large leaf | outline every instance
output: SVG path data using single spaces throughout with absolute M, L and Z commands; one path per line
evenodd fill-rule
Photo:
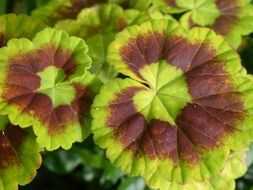
M 14 190 L 18 189 L 18 185 L 24 185 L 30 182 L 34 177 L 36 173 L 36 169 L 40 166 L 41 162 L 40 149 L 37 143 L 36 143 L 34 135 L 17 126 L 10 124 L 7 118 L 1 115 L 0 119 L 1 121 L 5 120 L 4 129 L 1 130 L 0 137 L 0 190 Z
M 144 23 L 139 26 L 128 27 L 122 32 L 117 35 L 116 39 L 109 47 L 109 61 L 117 71 L 129 77 L 125 80 L 117 79 L 105 85 L 95 99 L 92 112 L 94 118 L 92 129 L 95 140 L 99 146 L 107 149 L 107 156 L 114 164 L 131 175 L 142 175 L 152 187 L 156 183 L 162 187 L 167 184 L 162 181 L 186 184 L 195 181 L 205 181 L 218 174 L 223 168 L 231 150 L 238 150 L 248 145 L 252 137 L 252 106 L 251 99 L 253 94 L 252 83 L 240 63 L 239 57 L 233 49 L 226 43 L 225 39 L 208 29 L 195 28 L 186 33 L 175 20 L 167 20 L 161 19 Z M 149 180 L 151 176 L 163 176 L 163 180 L 158 177 L 153 180 Z
M 83 140 L 89 133 L 90 120 L 89 111 L 94 93 L 98 88 L 99 83 L 95 77 L 86 71 L 90 66 L 91 61 L 90 57 L 86 54 L 88 50 L 87 46 L 83 40 L 75 37 L 69 37 L 66 33 L 51 29 L 45 29 L 36 36 L 32 42 L 26 39 L 14 39 L 9 41 L 7 47 L 0 50 L 0 60 L 1 72 L 0 83 L 1 87 L 0 94 L 0 112 L 8 115 L 12 123 L 23 127 L 27 127 L 33 125 L 34 132 L 38 136 L 37 141 L 41 146 L 51 150 L 55 149 L 61 146 L 64 148 L 70 148 L 73 142 Z

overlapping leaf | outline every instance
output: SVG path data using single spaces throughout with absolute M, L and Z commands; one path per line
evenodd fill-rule
M 83 8 L 90 7 L 96 4 L 106 2 L 106 0 L 57 0 L 51 0 L 53 1 L 49 1 L 49 3 L 44 6 L 37 9 L 33 11 L 32 16 L 43 21 L 45 23 L 51 26 L 52 26 L 58 22 L 58 21 L 71 18 L 75 19 L 78 14 Z
M 190 28 L 194 26 L 205 26 L 210 28 L 214 30 L 219 34 L 225 35 L 228 41 L 234 48 L 238 48 L 241 42 L 241 36 L 247 35 L 253 31 L 253 6 L 251 5 L 249 0 L 231 0 L 199 0 L 195 1 L 169 0 L 170 1 L 162 0 L 156 0 L 153 2 L 155 7 L 167 13 L 167 12 L 171 13 L 186 12 L 181 19 L 181 22 L 186 28 Z
M 10 40 L 5 48 L 0 49 L 0 65 L 1 69 L 0 82 L 1 87 L 0 94 L 0 110 L 1 114 L 8 114 L 11 123 L 25 127 L 33 125 L 33 129 L 37 136 L 37 141 L 41 146 L 51 150 L 55 149 L 61 146 L 64 148 L 70 148 L 73 142 L 83 140 L 89 133 L 90 120 L 89 113 L 89 109 L 92 102 L 92 98 L 97 89 L 100 84 L 95 77 L 86 71 L 90 66 L 91 61 L 90 57 L 86 54 L 88 50 L 87 46 L 83 40 L 75 37 L 70 37 L 65 33 L 51 29 L 46 29 L 41 32 L 31 41 L 23 38 Z
M 41 161 L 40 152 L 39 154 L 40 149 L 37 143 L 36 143 L 34 135 L 22 129 L 18 126 L 11 125 L 6 117 L 2 116 L 0 118 L 1 123 L 0 132 L 0 190 L 14 190 L 18 189 L 18 185 L 24 185 L 28 183 L 32 180 L 36 173 L 36 169 L 40 166 Z
M 127 26 L 130 25 L 139 24 L 150 19 L 154 17 L 159 17 L 163 15 L 156 13 L 149 14 L 147 13 L 143 13 L 136 10 L 130 9 L 124 10 L 119 6 L 113 4 L 111 5 L 104 5 L 96 6 L 82 10 L 78 16 L 77 20 L 67 20 L 60 22 L 56 25 L 57 28 L 67 32 L 72 35 L 74 35 L 86 39 L 87 44 L 89 48 L 89 54 L 93 61 L 91 72 L 97 74 L 100 79 L 105 83 L 110 80 L 116 77 L 117 73 L 112 67 L 108 65 L 107 60 L 107 52 L 108 46 L 114 38 L 117 32 L 119 32 Z
M 38 21 L 34 20 L 31 18 L 25 15 L 18 15 L 18 16 L 14 14 L 5 14 L 7 15 L 0 16 L 0 47 L 1 47 L 5 46 L 8 41 L 9 40 L 13 38 L 26 38 L 31 39 L 41 30 L 45 27 L 43 24 Z
M 95 141 L 103 148 L 107 148 L 107 155 L 113 163 L 131 175 L 142 175 L 152 187 L 168 188 L 168 184 L 188 184 L 194 182 L 209 181 L 212 177 L 217 176 L 224 167 L 231 150 L 237 150 L 248 145 L 253 136 L 251 127 L 252 119 L 252 103 L 250 103 L 253 93 L 252 84 L 241 65 L 238 55 L 225 41 L 222 37 L 207 29 L 195 28 L 186 33 L 175 21 L 165 19 L 147 22 L 138 26 L 127 27 L 124 31 L 118 34 L 115 41 L 109 47 L 109 61 L 118 72 L 130 77 L 124 80 L 117 79 L 105 85 L 95 99 L 92 110 L 93 120 L 93 130 Z

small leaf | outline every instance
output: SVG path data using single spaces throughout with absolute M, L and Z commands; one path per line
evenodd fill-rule
M 73 142 L 80 141 L 87 137 L 90 131 L 90 120 L 89 111 L 94 93 L 98 90 L 100 83 L 95 76 L 86 71 L 90 67 L 91 59 L 87 54 L 88 48 L 83 40 L 75 37 L 69 37 L 66 33 L 51 29 L 46 29 L 38 33 L 32 42 L 26 39 L 14 39 L 8 42 L 7 47 L 0 50 L 0 61 L 3 69 L 1 70 L 2 74 L 0 78 L 1 83 L 1 113 L 8 115 L 12 123 L 25 127 L 32 126 L 37 138 L 38 143 L 49 150 L 54 150 L 61 146 L 66 149 L 70 148 Z

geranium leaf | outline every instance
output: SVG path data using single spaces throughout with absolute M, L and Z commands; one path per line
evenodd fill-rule
M 13 38 L 22 38 L 20 37 L 31 39 L 41 30 L 45 27 L 43 24 L 38 21 L 31 18 L 25 15 L 18 15 L 18 16 L 14 14 L 8 14 L 0 16 L 0 48 L 4 46 L 5 46 L 8 41 L 9 40 Z
M 101 2 L 106 2 L 106 0 L 51 0 L 53 1 L 49 1 L 49 3 L 44 6 L 40 7 L 36 9 L 32 12 L 32 16 L 43 21 L 44 23 L 50 25 L 48 26 L 52 26 L 58 22 L 58 21 L 66 19 L 75 19 L 78 14 L 83 8 L 90 7 Z
M 200 18 L 194 18 L 193 13 L 187 13 L 182 17 L 181 22 L 186 28 L 192 27 L 197 25 L 206 26 L 214 30 L 219 34 L 224 35 L 228 41 L 234 48 L 238 48 L 241 43 L 241 36 L 249 34 L 253 31 L 253 6 L 251 5 L 249 0 L 215 0 L 215 4 L 219 12 L 219 16 L 214 20 L 209 23 L 202 23 L 198 22 Z M 209 19 L 204 12 L 201 16 L 204 19 L 209 20 Z
M 0 133 L 0 189 L 5 190 L 14 190 L 18 188 L 18 185 L 24 185 L 30 182 L 34 177 L 36 173 L 36 169 L 40 166 L 41 162 L 40 149 L 37 143 L 36 143 L 34 135 L 17 126 L 12 125 L 8 122 L 7 124 L 5 121 L 5 127 Z M 7 121 L 7 117 L 1 116 L 0 118 L 1 122 L 3 120 Z
M 92 98 L 97 90 L 100 83 L 95 76 L 86 71 L 90 66 L 91 60 L 87 53 L 88 49 L 86 44 L 82 39 L 74 37 L 70 37 L 65 33 L 51 29 L 45 29 L 37 34 L 33 41 L 25 39 L 14 39 L 9 42 L 6 48 L 1 48 L 0 53 L 1 73 L 0 112 L 8 115 L 12 123 L 24 127 L 33 126 L 34 131 L 37 136 L 37 141 L 41 146 L 51 150 L 55 149 L 61 146 L 66 149 L 70 148 L 73 142 L 83 140 L 89 133 L 90 120 L 89 113 L 89 109 L 92 102 Z
M 222 170 L 231 150 L 237 150 L 248 145 L 252 138 L 251 125 L 253 121 L 250 101 L 252 97 L 252 83 L 240 63 L 239 57 L 233 49 L 226 43 L 225 39 L 208 29 L 195 28 L 186 33 L 177 22 L 173 20 L 160 19 L 148 22 L 135 26 L 128 27 L 122 32 L 118 34 L 115 41 L 109 46 L 108 59 L 117 71 L 129 77 L 124 80 L 118 79 L 111 82 L 102 87 L 99 95 L 95 98 L 92 110 L 92 116 L 94 117 L 92 130 L 94 134 L 95 141 L 103 148 L 107 148 L 107 156 L 114 164 L 131 175 L 140 175 L 148 180 L 151 175 L 162 175 L 165 181 L 183 184 L 195 181 L 203 181 L 215 176 Z M 165 184 L 161 182 L 161 187 Z
M 69 34 L 77 36 L 86 39 L 87 44 L 89 48 L 89 54 L 93 61 L 90 71 L 95 74 L 105 83 L 115 78 L 118 73 L 108 64 L 107 59 L 107 50 L 109 45 L 114 38 L 117 32 L 121 31 L 127 26 L 141 23 L 159 15 L 153 14 L 143 13 L 139 11 L 131 9 L 123 10 L 120 6 L 113 4 L 108 5 L 104 4 L 103 5 L 97 6 L 91 8 L 87 8 L 81 11 L 78 16 L 77 20 L 67 20 L 60 22 L 56 25 L 56 28 L 68 32 Z

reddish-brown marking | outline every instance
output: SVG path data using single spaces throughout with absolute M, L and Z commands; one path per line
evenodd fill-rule
M 9 167 L 14 164 L 19 164 L 19 159 L 17 154 L 18 154 L 20 147 L 23 143 L 27 134 L 24 130 L 16 126 L 10 125 L 8 125 L 4 131 L 4 132 L 0 133 L 0 169 L 5 169 Z
M 121 48 L 120 49 L 120 53 L 123 60 L 128 66 L 130 70 L 131 70 L 135 73 L 141 77 L 138 72 L 139 72 L 139 69 L 144 67 L 145 65 L 149 64 L 154 63 L 160 59 L 162 55 L 162 51 L 164 40 L 164 35 L 160 34 L 156 34 L 150 33 L 148 35 L 144 36 L 140 36 L 135 39 L 130 39 L 127 43 L 126 45 Z
M 135 94 L 139 92 L 142 88 L 138 87 L 131 87 L 133 88 L 129 88 L 117 94 L 115 100 L 112 102 L 111 102 L 109 106 L 111 114 L 107 121 L 108 126 L 113 127 L 117 127 L 122 124 L 122 122 L 126 121 L 130 118 L 134 116 L 137 112 L 133 104 L 133 98 Z
M 120 32 L 121 31 L 128 26 L 128 24 L 126 20 L 122 17 L 119 17 L 116 22 L 115 29 L 116 32 Z
M 205 62 L 201 65 L 189 71 L 185 74 L 186 78 L 186 81 L 188 85 L 189 91 L 193 99 L 198 99 L 218 94 L 224 94 L 235 90 L 233 85 L 231 84 L 230 83 L 230 76 L 224 71 L 222 62 L 214 60 L 205 63 Z
M 106 33 L 108 29 L 106 28 L 111 25 L 112 25 L 111 21 L 109 20 L 104 21 L 100 26 L 91 25 L 87 26 L 87 35 L 89 36 L 93 36 L 97 34 L 101 34 Z M 120 17 L 115 21 L 113 31 L 115 32 L 119 32 L 123 30 L 123 29 L 127 27 L 128 23 L 127 22 L 123 17 Z
M 72 101 L 70 105 L 61 105 L 55 108 L 53 108 L 52 100 L 48 96 L 44 94 L 33 92 L 29 94 L 22 94 L 18 96 L 10 97 L 4 99 L 10 104 L 14 104 L 20 107 L 21 112 L 28 113 L 33 113 L 35 117 L 37 117 L 44 125 L 48 126 L 48 134 L 52 136 L 64 132 L 65 128 L 68 124 L 79 122 L 83 113 L 89 109 L 91 105 L 91 101 L 90 92 L 88 88 L 82 87 L 82 89 L 80 84 L 75 84 L 76 94 L 76 98 Z
M 207 44 L 202 44 L 199 42 L 191 43 L 186 39 L 182 37 L 177 36 L 173 37 L 166 37 L 165 35 L 157 33 L 154 34 L 150 32 L 146 35 L 141 35 L 135 39 L 130 39 L 124 47 L 120 48 L 120 54 L 124 62 L 128 65 L 129 69 L 136 73 L 140 78 L 141 76 L 138 71 L 146 65 L 151 64 L 157 62 L 161 60 L 167 60 L 168 63 L 177 67 L 181 69 L 185 72 L 192 69 L 205 62 L 210 61 L 214 57 L 216 52 Z
M 9 67 L 10 77 L 14 75 L 14 74 L 15 73 L 11 74 L 12 72 L 19 73 L 26 73 L 35 74 L 39 72 L 44 70 L 46 67 L 50 66 L 54 66 L 60 69 L 64 70 L 66 75 L 70 75 L 74 73 L 75 71 L 76 64 L 74 60 L 73 59 L 73 54 L 70 50 L 58 48 L 53 45 L 49 44 L 50 45 L 45 45 L 45 46 L 33 51 L 34 52 L 25 53 L 21 53 L 11 58 L 10 59 L 10 65 Z
M 212 29 L 218 33 L 218 34 L 225 35 L 229 32 L 234 25 L 236 25 L 239 20 L 240 8 L 237 4 L 236 0 L 216 0 L 216 4 L 218 9 L 219 9 L 221 15 L 218 17 L 213 25 L 209 25 L 208 27 Z M 189 21 L 189 27 L 191 28 L 197 26 L 198 26 L 192 19 L 190 16 Z
M 190 104 L 185 107 L 182 111 L 181 115 L 177 118 L 177 124 L 182 131 L 183 131 L 196 147 L 207 148 L 211 149 L 219 145 L 224 137 L 236 131 L 236 126 L 237 122 L 243 118 L 241 113 L 237 113 L 230 110 L 223 110 L 226 108 L 220 109 L 201 105 L 197 104 Z M 236 117 L 234 118 L 229 118 L 230 117 Z M 224 116 L 223 114 L 224 111 Z
M 72 54 L 66 50 L 61 50 L 52 46 L 46 46 L 31 53 L 21 54 L 10 59 L 10 64 L 7 77 L 5 81 L 4 93 L 1 97 L 10 104 L 18 105 L 21 112 L 32 114 L 40 120 L 44 125 L 48 126 L 48 134 L 52 135 L 60 133 L 64 131 L 66 126 L 71 123 L 78 122 L 82 114 L 89 109 L 91 102 L 90 91 L 85 87 L 79 84 L 73 84 L 76 90 L 76 96 L 74 101 L 69 105 L 61 105 L 55 108 L 53 108 L 52 100 L 47 95 L 36 92 L 40 85 L 40 77 L 35 73 L 42 71 L 47 67 L 53 65 L 64 70 L 67 77 L 73 73 L 75 69 L 75 63 L 72 59 Z
M 213 25 L 211 26 L 210 27 L 218 33 L 224 35 L 226 35 L 231 29 L 237 23 L 239 19 L 240 9 L 238 5 L 237 4 L 236 0 L 216 0 L 216 4 L 221 14 L 217 19 Z
M 167 4 L 172 7 L 177 7 L 176 1 L 174 0 L 164 0 L 166 3 Z
M 111 112 L 107 120 L 107 125 L 112 128 L 113 128 L 115 137 L 121 142 L 125 149 L 127 149 L 137 156 L 141 156 L 143 154 L 148 155 L 150 159 L 161 158 L 170 158 L 176 164 L 179 160 L 182 161 L 193 164 L 198 162 L 200 158 L 193 145 L 188 138 L 180 129 L 165 122 L 158 120 L 154 119 L 148 124 L 145 119 L 143 115 L 137 112 L 133 104 L 133 96 L 143 88 L 139 88 L 133 87 L 124 90 L 116 95 L 115 100 L 110 103 L 109 108 Z
M 89 113 L 89 111 L 91 107 L 93 100 L 93 93 L 91 89 L 87 87 L 80 84 L 74 84 L 76 91 L 75 101 L 72 102 L 71 105 L 74 110 L 79 114 L 78 117 L 80 122 L 82 122 L 85 114 Z
M 137 112 L 133 103 L 133 98 L 136 93 L 142 89 L 138 88 L 128 88 L 117 94 L 114 100 L 109 105 L 110 115 L 107 120 L 107 126 L 113 128 L 115 137 L 120 141 L 124 148 L 129 150 L 136 156 L 140 156 L 147 155 L 150 159 L 161 158 L 168 158 L 175 163 L 182 162 L 189 164 L 197 164 L 201 159 L 201 154 L 199 153 L 199 149 L 211 150 L 221 145 L 224 137 L 237 131 L 237 124 L 243 121 L 245 115 L 244 108 L 241 98 L 241 94 L 237 92 L 231 92 L 217 93 L 224 88 L 216 88 L 214 83 L 214 87 L 210 86 L 210 92 L 215 94 L 207 97 L 203 94 L 192 100 L 196 103 L 190 104 L 183 108 L 181 113 L 176 120 L 176 126 L 172 126 L 167 122 L 161 121 L 154 118 L 148 124 L 147 122 L 142 114 Z M 199 65 L 195 70 L 199 75 L 203 75 L 212 73 L 221 74 L 225 74 L 218 68 L 214 68 L 209 71 L 203 69 L 201 73 Z M 191 77 L 195 75 L 193 71 L 188 73 Z M 204 84 L 203 87 L 196 87 L 196 89 L 206 88 Z M 233 89 L 232 86 L 227 84 L 229 89 Z
M 242 93 L 236 92 L 236 88 L 231 84 L 229 75 L 223 68 L 223 64 L 219 61 L 214 59 L 213 61 L 206 62 L 191 70 L 186 73 L 186 81 L 188 85 L 189 92 L 191 95 L 193 102 L 200 105 L 211 113 L 217 118 L 223 117 L 221 120 L 233 126 L 243 118 L 244 113 L 244 106 L 242 100 Z
M 4 40 L 4 34 L 0 32 L 0 48 L 1 48 L 5 45 Z

